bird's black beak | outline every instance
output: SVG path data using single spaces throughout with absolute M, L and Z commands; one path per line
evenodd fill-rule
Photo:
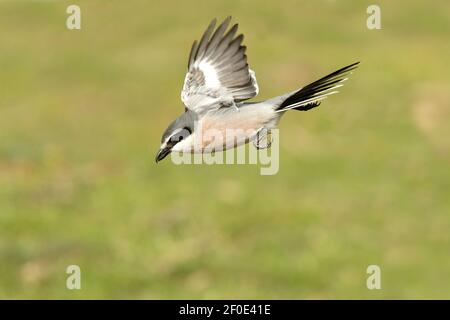
M 157 163 L 165 158 L 165 157 L 171 153 L 171 148 L 169 147 L 165 147 L 161 149 L 160 149 L 156 155 L 155 159 L 156 163 Z

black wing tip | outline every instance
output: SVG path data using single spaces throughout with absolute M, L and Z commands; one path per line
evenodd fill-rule
M 232 19 L 232 17 L 233 16 L 229 15 L 217 26 L 216 30 L 217 28 L 218 30 L 221 26 L 225 25 L 229 25 Z M 218 20 L 219 19 L 215 18 L 211 21 L 210 25 L 214 25 L 214 28 L 216 25 Z M 236 23 L 235 25 L 237 25 Z M 228 29 L 227 27 L 226 29 Z
M 219 24 L 221 25 L 227 22 L 229 23 L 232 19 L 232 17 L 233 16 L 229 15 Z M 218 19 L 216 17 L 212 19 L 209 25 L 209 26 L 213 25 L 214 27 L 217 23 Z
M 216 29 L 216 33 L 221 27 L 226 26 L 227 26 L 226 30 L 227 28 L 228 30 L 228 26 L 231 20 L 231 16 L 229 16 L 223 20 L 218 26 Z M 216 20 L 218 19 L 213 19 Z
M 217 18 L 213 18 L 210 23 L 209 26 L 215 26 L 217 22 Z

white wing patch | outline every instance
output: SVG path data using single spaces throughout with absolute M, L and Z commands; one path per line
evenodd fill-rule
M 205 86 L 207 87 L 211 87 L 211 88 L 215 87 L 219 88 L 221 85 L 217 72 L 213 65 L 212 66 L 209 62 L 202 60 L 199 64 L 199 68 L 202 72 L 205 78 Z
M 198 44 L 196 40 L 192 47 L 189 59 L 188 69 L 181 94 L 181 99 L 187 108 L 198 113 L 226 106 L 226 107 L 235 106 L 236 102 L 246 100 L 256 96 L 259 90 L 256 80 L 255 73 L 249 69 L 247 62 L 247 57 L 245 53 L 246 47 L 241 45 L 243 39 L 243 35 L 235 36 L 237 29 L 237 23 L 226 33 L 231 18 L 229 16 L 213 33 L 215 25 L 215 19 L 209 26 Z
M 255 97 L 259 92 L 259 87 L 257 83 L 256 76 L 256 74 L 254 70 L 250 69 L 249 70 L 253 86 L 255 87 Z

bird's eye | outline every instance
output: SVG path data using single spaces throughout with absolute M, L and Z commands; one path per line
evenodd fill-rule
M 170 141 L 176 143 L 181 141 L 185 138 L 189 136 L 191 134 L 191 130 L 187 127 L 185 127 L 173 135 L 171 136 Z

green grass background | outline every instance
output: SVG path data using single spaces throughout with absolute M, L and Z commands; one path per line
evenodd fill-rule
M 382 30 L 366 29 L 366 9 L 373 1 L 99 1 L 0 1 L 0 298 L 282 298 L 295 299 L 334 298 L 450 298 L 450 75 L 450 4 L 447 0 L 381 1 Z M 231 14 L 245 35 L 250 65 L 257 72 L 262 100 L 289 91 L 356 60 L 363 63 L 339 95 L 333 96 L 312 112 L 290 112 L 280 124 L 280 172 L 273 176 L 261 176 L 256 165 L 174 165 L 169 161 L 153 163 L 163 129 L 182 111 L 180 93 L 190 47 L 214 16 L 222 19 Z M 68 31 L 65 26 L 67 5 L 77 3 L 82 9 L 82 31 Z M 374 263 L 382 267 L 382 289 L 371 291 L 366 288 L 366 267 Z M 66 266 L 73 264 L 81 266 L 82 290 L 66 290 Z

